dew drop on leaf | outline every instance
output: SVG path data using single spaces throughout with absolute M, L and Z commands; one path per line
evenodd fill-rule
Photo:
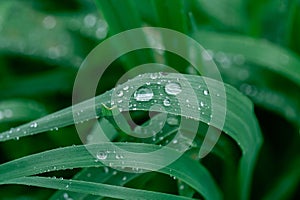
M 179 94 L 182 90 L 181 86 L 179 85 L 181 84 L 175 83 L 170 83 L 166 84 L 165 88 L 165 92 L 170 95 L 175 95 Z
M 201 107 L 204 107 L 205 103 L 204 105 L 204 102 L 201 101 L 200 104 Z
M 151 75 L 150 73 L 150 78 L 154 80 L 157 78 L 158 78 L 158 74 L 156 73 L 152 73 Z
M 164 98 L 163 105 L 166 106 L 170 106 L 171 104 L 170 99 L 166 98 L 165 100 Z
M 129 88 L 129 86 L 126 86 L 122 89 L 125 91 L 127 91 Z
M 203 93 L 205 96 L 209 95 L 209 91 L 208 90 L 204 90 Z
M 31 124 L 30 126 L 31 128 L 35 128 L 39 125 L 35 122 Z
M 117 94 L 118 97 L 122 97 L 123 95 L 123 91 L 118 91 Z
M 134 99 L 137 101 L 150 101 L 153 97 L 154 94 L 153 93 L 152 89 L 146 87 L 142 87 L 138 89 L 134 94 Z
M 175 117 L 171 117 L 167 118 L 167 123 L 172 126 L 178 125 L 179 122 L 177 118 Z
M 123 156 L 118 154 L 116 154 L 116 159 L 123 159 Z
M 97 159 L 101 160 L 105 160 L 107 157 L 107 153 L 102 151 L 99 151 L 99 153 L 98 151 L 96 155 Z

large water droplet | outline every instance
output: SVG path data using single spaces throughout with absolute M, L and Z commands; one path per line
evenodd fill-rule
M 165 92 L 170 95 L 175 95 L 179 94 L 182 90 L 181 86 L 179 85 L 181 84 L 175 83 L 170 83 L 166 84 L 165 88 Z
M 138 101 L 150 101 L 153 97 L 154 94 L 153 93 L 152 89 L 146 87 L 142 87 L 138 89 L 134 94 L 134 99 Z
M 107 153 L 102 151 L 97 152 L 97 156 L 96 154 L 97 159 L 101 160 L 105 160 L 107 157 Z

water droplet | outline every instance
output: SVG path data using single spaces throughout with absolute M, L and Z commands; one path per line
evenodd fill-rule
M 170 99 L 166 98 L 165 100 L 164 98 L 163 105 L 166 106 L 170 106 L 171 104 Z
M 150 78 L 154 80 L 154 79 L 158 78 L 158 74 L 156 73 L 152 73 L 151 75 L 150 73 Z
M 146 87 L 142 87 L 138 89 L 134 94 L 134 99 L 136 99 L 138 101 L 150 101 L 153 97 L 154 94 L 153 93 L 152 89 Z
M 55 46 L 51 47 L 48 49 L 48 57 L 51 59 L 58 59 L 61 55 L 61 49 L 60 51 L 59 47 Z
M 170 117 L 168 118 L 167 119 L 167 123 L 172 126 L 178 125 L 179 121 L 176 117 Z
M 175 138 L 172 142 L 173 144 L 177 144 L 178 142 L 177 138 L 176 140 Z
M 11 118 L 13 114 L 13 112 L 9 109 L 5 109 L 3 112 L 4 117 L 9 118 Z
M 102 151 L 97 152 L 97 156 L 96 154 L 97 159 L 101 160 L 105 160 L 107 157 L 107 153 Z
M 106 37 L 107 35 L 108 30 L 108 26 L 106 22 L 107 21 L 105 21 L 101 19 L 99 20 L 98 20 L 97 24 L 97 28 L 95 34 L 98 39 L 102 39 Z
M 166 84 L 165 88 L 165 92 L 170 95 L 175 95 L 179 94 L 182 90 L 181 86 L 179 85 L 181 84 L 175 83 L 170 83 Z
M 202 51 L 202 58 L 206 61 L 211 61 L 213 58 L 213 52 L 210 50 L 206 50 Z
M 125 176 L 121 179 L 124 181 L 128 180 L 127 179 L 127 177 Z
M 63 197 L 65 200 L 69 199 L 69 197 L 68 193 L 64 193 L 63 196 Z
M 98 39 L 102 39 L 106 37 L 107 35 L 107 29 L 105 28 L 100 27 L 98 28 L 97 29 L 95 34 Z
M 201 107 L 204 107 L 205 103 L 204 105 L 204 102 L 201 101 L 200 104 Z
M 236 63 L 238 65 L 243 65 L 245 63 L 245 59 L 244 55 L 240 54 L 236 55 L 234 55 L 233 59 L 234 63 Z
M 56 25 L 56 19 L 52 16 L 48 16 L 43 19 L 43 24 L 44 28 L 49 29 L 53 29 Z
M 109 168 L 108 167 L 104 167 L 104 171 L 106 174 L 109 173 Z
M 129 86 L 126 86 L 122 89 L 125 91 L 127 91 L 129 88 Z
M 122 97 L 124 93 L 123 92 L 122 90 L 121 90 L 117 92 L 117 96 L 120 97 Z
M 205 96 L 209 95 L 209 91 L 208 90 L 204 90 L 203 93 Z
M 39 125 L 35 122 L 31 124 L 30 126 L 31 128 L 35 128 Z
M 118 154 L 116 154 L 115 158 L 118 159 L 123 159 L 123 156 Z
M 184 189 L 184 185 L 180 185 L 179 189 L 182 190 Z
M 93 27 L 96 23 L 96 18 L 93 14 L 89 14 L 85 16 L 84 21 L 85 26 L 89 28 Z

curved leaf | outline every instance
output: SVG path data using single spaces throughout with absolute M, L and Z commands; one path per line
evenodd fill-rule
M 117 146 L 131 152 L 147 152 L 160 149 L 155 145 L 140 144 L 132 143 L 111 143 L 103 143 L 101 144 L 97 144 L 82 146 L 75 146 L 56 149 L 25 157 L 0 165 L 0 181 L 4 183 L 9 179 L 11 179 L 38 174 L 41 173 L 64 169 L 88 167 L 96 167 L 103 166 L 103 163 L 96 159 L 95 156 L 99 151 L 106 151 L 115 152 L 108 156 L 106 160 L 111 166 L 122 168 L 126 167 L 133 168 L 137 167 L 141 169 L 150 170 L 156 169 L 156 167 L 165 167 L 159 170 L 161 172 L 178 178 L 185 182 L 195 189 L 201 194 L 208 199 L 220 199 L 220 193 L 209 173 L 206 169 L 197 162 L 188 158 L 185 156 L 180 157 L 178 160 L 168 166 L 162 166 L 162 161 L 167 156 L 173 157 L 180 152 L 167 148 L 164 153 L 152 154 L 145 159 L 145 155 L 137 153 L 133 154 L 123 154 L 124 159 L 120 163 L 120 159 L 116 158 L 119 153 L 114 146 Z M 86 149 L 88 148 L 92 155 Z

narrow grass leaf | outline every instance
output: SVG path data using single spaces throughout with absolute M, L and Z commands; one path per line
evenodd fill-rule
M 62 190 L 82 193 L 95 195 L 99 195 L 114 198 L 122 199 L 126 199 L 129 197 L 135 199 L 146 199 L 153 200 L 151 199 L 172 200 L 187 200 L 192 198 L 190 198 L 162 193 L 143 190 L 134 189 L 118 186 L 114 186 L 105 184 L 88 182 L 84 181 L 70 180 L 63 180 L 51 178 L 39 177 L 25 177 L 21 178 L 17 178 L 3 183 L 8 184 L 17 184 L 35 186 L 54 189 L 58 189 Z
M 197 162 L 185 156 L 181 157 L 173 163 L 168 166 L 162 166 L 162 160 L 167 156 L 172 157 L 178 155 L 179 152 L 168 148 L 163 152 L 156 154 L 152 154 L 145 159 L 145 155 L 141 152 L 147 152 L 160 149 L 158 146 L 154 145 L 131 143 L 105 143 L 92 145 L 67 147 L 53 150 L 25 157 L 0 165 L 0 169 L 1 173 L 0 177 L 0 181 L 4 183 L 7 179 L 11 179 L 28 176 L 35 175 L 40 173 L 54 171 L 64 169 L 88 167 L 98 167 L 103 166 L 102 162 L 95 160 L 97 152 L 102 151 L 109 151 L 111 152 L 116 151 L 115 145 L 130 152 L 137 152 L 133 154 L 123 153 L 124 158 L 122 162 L 113 155 L 108 156 L 105 161 L 109 162 L 112 166 L 122 168 L 126 167 L 133 168 L 137 167 L 144 170 L 150 170 L 162 167 L 159 171 L 160 172 L 174 176 L 190 185 L 207 199 L 221 199 L 221 194 L 214 181 L 207 170 Z M 91 153 L 87 152 L 87 147 L 88 148 Z M 117 151 L 114 155 L 119 153 Z

